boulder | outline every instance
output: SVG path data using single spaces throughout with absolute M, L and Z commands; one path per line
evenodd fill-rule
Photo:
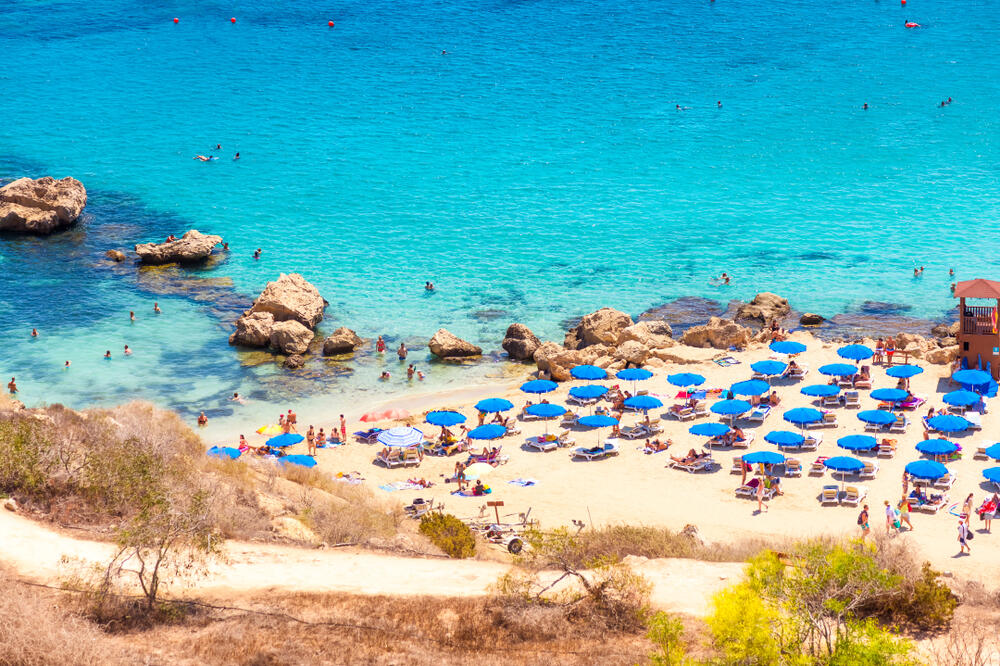
M 289 369 L 297 369 L 302 367 L 305 363 L 305 359 L 302 355 L 298 354 L 294 354 L 287 357 L 283 363 L 283 366 Z
M 622 341 L 622 332 L 634 323 L 630 316 L 620 311 L 610 308 L 603 308 L 595 312 L 585 315 L 577 326 L 572 329 L 567 333 L 565 345 L 569 349 L 579 349 L 598 344 L 616 346 Z
M 296 321 L 312 330 L 323 318 L 323 313 L 326 303 L 320 295 L 317 289 L 300 275 L 301 274 L 281 274 L 277 281 L 269 282 L 250 308 L 251 313 L 264 312 L 270 313 L 276 322 L 287 321 Z
M 272 327 L 269 342 L 272 349 L 280 353 L 289 355 L 302 354 L 307 351 L 310 343 L 314 336 L 314 332 L 297 321 L 285 321 L 275 322 Z
M 260 312 L 247 314 L 236 321 L 236 329 L 229 339 L 229 345 L 235 345 L 253 347 L 264 347 L 268 346 L 274 324 L 274 317 L 270 313 Z
M 478 356 L 482 354 L 482 349 L 479 347 L 459 338 L 443 328 L 438 330 L 430 340 L 428 345 L 431 353 L 441 358 L 456 358 Z
M 125 253 L 119 250 L 114 249 L 108 250 L 105 254 L 106 257 L 111 260 L 117 262 L 123 262 L 127 259 Z
M 353 330 L 345 327 L 340 327 L 324 340 L 322 353 L 326 356 L 351 353 L 364 342 Z
M 604 357 L 610 357 L 614 350 L 608 346 L 600 345 L 581 350 L 569 350 L 553 342 L 544 342 L 536 351 L 533 358 L 539 370 L 547 374 L 553 381 L 566 381 L 572 379 L 570 371 L 575 366 L 585 364 L 593 364 Z M 612 360 L 608 358 L 606 362 L 609 366 Z
M 643 365 L 650 355 L 650 351 L 648 347 L 634 340 L 629 340 L 619 345 L 615 351 L 614 358 L 618 361 L 638 366 Z
M 779 320 L 790 313 L 790 307 L 787 300 L 775 294 L 768 292 L 762 292 L 757 294 L 751 302 L 738 306 L 734 319 L 738 321 L 757 321 L 765 325 L 775 320 Z
M 931 333 L 936 337 L 941 338 L 953 337 L 957 336 L 959 328 L 959 322 L 956 321 L 950 325 L 942 324 L 938 324 L 931 329 Z
M 661 348 L 668 348 L 676 344 L 672 337 L 672 329 L 669 323 L 665 321 L 650 320 L 638 322 L 626 328 L 621 332 L 620 344 L 631 341 L 636 342 L 650 349 Z
M 824 316 L 814 313 L 805 313 L 800 316 L 799 323 L 804 326 L 817 326 L 822 324 L 825 320 Z
M 159 265 L 173 263 L 195 263 L 203 261 L 209 257 L 214 247 L 222 242 L 221 236 L 203 234 L 193 229 L 188 231 L 180 238 L 171 242 L 136 244 L 135 249 L 141 263 L 151 265 Z
M 684 334 L 681 340 L 682 344 L 694 347 L 722 349 L 728 349 L 732 347 L 745 347 L 753 337 L 751 330 L 730 320 L 717 317 L 711 317 L 707 324 L 690 328 Z
M 51 177 L 44 177 L 39 179 L 20 178 L 0 188 L 0 231 L 13 231 L 40 234 L 48 234 L 58 229 L 68 226 L 77 220 L 86 205 L 87 195 L 84 186 L 77 180 L 69 177 L 58 180 Z
M 535 352 L 541 344 L 540 340 L 533 333 L 525 324 L 515 323 L 509 326 L 507 330 L 501 346 L 508 354 L 511 359 L 518 360 L 532 360 Z
M 933 364 L 943 365 L 953 363 L 958 356 L 959 348 L 957 344 L 952 346 L 944 347 L 928 351 L 925 356 L 926 361 Z
M 15 499 L 9 497 L 3 500 L 3 505 L 4 509 L 13 512 L 17 512 L 19 507 Z
M 937 347 L 936 342 L 928 340 L 922 336 L 910 333 L 900 332 L 895 337 L 896 350 L 905 351 L 915 358 L 923 358 L 928 351 Z

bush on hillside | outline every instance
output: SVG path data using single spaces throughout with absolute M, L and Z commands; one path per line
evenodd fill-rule
M 475 536 L 467 525 L 451 514 L 437 513 L 428 513 L 421 520 L 419 531 L 426 536 L 439 548 L 451 558 L 466 558 L 475 555 L 476 543 Z

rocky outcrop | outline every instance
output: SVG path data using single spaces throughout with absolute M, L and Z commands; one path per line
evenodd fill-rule
M 454 335 L 445 329 L 441 328 L 436 332 L 429 342 L 429 348 L 431 353 L 441 358 L 459 358 L 466 357 L 479 356 L 483 353 L 481 348 Z
M 323 318 L 323 314 L 326 303 L 315 287 L 298 274 L 292 274 L 281 274 L 277 280 L 267 284 L 250 309 L 250 313 L 266 312 L 271 314 L 276 322 L 293 320 L 312 330 Z
M 738 347 L 745 347 L 751 339 L 752 335 L 751 330 L 733 321 L 712 316 L 707 324 L 690 328 L 684 334 L 681 340 L 683 344 L 694 347 L 722 349 L 728 349 L 733 346 Z
M 572 379 L 570 371 L 575 366 L 585 364 L 593 364 L 601 358 L 609 356 L 613 349 L 605 345 L 594 346 L 580 350 L 567 349 L 554 342 L 544 342 L 536 351 L 533 358 L 539 370 L 547 374 L 553 381 L 567 381 Z M 611 364 L 609 358 L 607 364 Z
M 507 330 L 501 346 L 508 354 L 511 359 L 518 360 L 529 360 L 533 359 L 534 354 L 541 344 L 541 342 L 528 327 L 523 324 L 515 323 L 509 326 Z
M 906 351 L 913 357 L 918 359 L 923 358 L 929 350 L 937 349 L 937 345 L 936 341 L 929 340 L 920 335 L 902 332 L 895 335 L 895 343 L 897 351 Z
M 272 327 L 269 340 L 270 347 L 277 352 L 290 355 L 306 353 L 314 335 L 313 331 L 297 321 L 290 320 L 286 321 L 275 322 Z
M 324 340 L 322 354 L 326 356 L 345 354 L 352 353 L 356 349 L 363 344 L 364 340 L 357 335 L 354 331 L 346 327 L 340 327 Z
M 936 337 L 941 338 L 956 337 L 959 329 L 959 322 L 956 321 L 950 325 L 944 324 L 938 324 L 931 329 L 931 333 Z
M 805 313 L 800 316 L 799 323 L 804 326 L 817 326 L 822 324 L 825 320 L 824 316 L 814 313 Z
M 302 355 L 298 354 L 293 354 L 285 359 L 283 366 L 289 369 L 297 369 L 303 367 L 305 363 L 305 359 Z
M 619 345 L 615 350 L 614 355 L 615 360 L 624 362 L 631 365 L 640 366 L 644 364 L 650 355 L 650 351 L 648 347 L 637 341 L 633 340 L 628 340 Z
M 108 250 L 105 254 L 106 258 L 116 262 L 123 262 L 127 259 L 125 253 L 119 250 L 114 249 Z
M 250 313 L 237 320 L 235 332 L 229 337 L 229 344 L 234 346 L 265 347 L 269 345 L 272 329 L 275 322 L 272 314 L 264 312 Z
M 779 320 L 790 313 L 790 307 L 787 300 L 775 294 L 768 292 L 762 292 L 757 294 L 751 302 L 740 306 L 737 310 L 734 319 L 738 321 L 757 321 L 765 325 L 769 324 L 775 320 Z
M 174 263 L 196 263 L 206 260 L 211 254 L 214 247 L 222 242 L 222 237 L 214 235 L 208 235 L 192 229 L 187 232 L 179 239 L 162 243 L 148 243 L 135 245 L 135 250 L 142 264 L 159 265 Z
M 651 349 L 656 348 L 669 348 L 677 343 L 672 337 L 672 328 L 668 322 L 660 320 L 646 320 L 631 325 L 622 330 L 620 338 L 621 343 L 633 341 Z
M 610 308 L 603 308 L 595 312 L 585 315 L 577 326 L 573 328 L 567 333 L 564 345 L 567 349 L 580 349 L 599 344 L 615 346 L 621 342 L 623 331 L 634 323 L 630 316 L 620 311 Z
M 927 352 L 924 359 L 929 363 L 943 365 L 953 363 L 958 356 L 959 350 L 959 345 L 950 346 L 934 349 Z
M 68 226 L 78 219 L 87 203 L 87 195 L 83 184 L 77 180 L 69 177 L 58 180 L 51 177 L 45 177 L 35 180 L 28 178 L 20 178 L 0 188 L 0 231 L 24 232 L 44 235 Z

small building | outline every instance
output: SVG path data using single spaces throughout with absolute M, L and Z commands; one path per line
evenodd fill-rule
M 954 295 L 959 298 L 959 326 L 957 336 L 959 347 L 959 358 L 963 360 L 961 366 L 990 372 L 995 379 L 1000 378 L 1000 327 L 998 327 L 998 309 L 1000 309 L 1000 282 L 982 279 L 959 282 L 955 287 Z

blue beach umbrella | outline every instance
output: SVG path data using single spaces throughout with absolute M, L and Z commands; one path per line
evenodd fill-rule
M 733 384 L 730 389 L 734 395 L 749 396 L 759 396 L 769 391 L 770 387 L 768 383 L 760 380 L 749 380 L 738 382 Z
M 895 415 L 888 411 L 882 410 L 865 410 L 857 413 L 857 418 L 865 423 L 877 425 L 886 425 L 894 423 L 897 419 Z
M 870 358 L 872 357 L 874 353 L 872 349 L 864 345 L 856 344 L 850 344 L 842 347 L 838 349 L 837 354 L 842 358 L 858 361 Z
M 905 471 L 913 477 L 918 479 L 935 480 L 940 478 L 948 474 L 948 469 L 942 464 L 935 461 L 927 460 L 920 460 L 908 463 L 905 467 Z
M 382 445 L 388 447 L 409 447 L 417 445 L 423 442 L 424 438 L 422 431 L 416 428 L 408 426 L 399 426 L 379 432 L 376 439 Z
M 803 443 L 805 438 L 802 434 L 791 431 L 781 430 L 768 432 L 764 438 L 767 442 L 775 445 L 779 447 L 795 447 L 799 446 Z
M 645 411 L 652 409 L 658 408 L 663 406 L 663 402 L 655 397 L 647 395 L 641 395 L 628 398 L 624 401 L 624 405 L 630 408 Z
M 599 380 L 607 378 L 607 372 L 602 368 L 592 365 L 579 365 L 572 368 L 570 372 L 573 377 L 577 379 L 588 380 Z
M 984 453 L 990 458 L 996 460 L 1000 460 L 1000 443 L 997 443 L 985 448 Z
M 706 379 L 702 376 L 694 373 L 677 373 L 675 374 L 669 375 L 667 379 L 670 384 L 680 387 L 687 387 L 700 385 L 704 383 Z
M 931 439 L 921 441 L 916 445 L 916 449 L 922 453 L 933 456 L 948 455 L 958 450 L 958 445 L 950 441 L 943 439 Z
M 946 414 L 941 414 L 928 419 L 927 424 L 931 429 L 942 432 L 960 432 L 965 430 L 971 425 L 969 421 L 962 417 L 956 415 Z
M 983 469 L 983 476 L 988 480 L 996 484 L 1000 484 L 1000 467 L 994 467 L 990 468 Z
M 312 456 L 299 454 L 295 455 L 289 455 L 278 459 L 279 462 L 283 464 L 292 464 L 309 468 L 316 466 L 317 462 Z
M 485 440 L 493 440 L 504 436 L 507 432 L 506 428 L 498 424 L 486 424 L 472 429 L 467 435 L 470 439 Z
M 952 379 L 956 382 L 960 384 L 972 386 L 978 386 L 991 383 L 992 379 L 990 374 L 980 370 L 969 369 L 956 372 L 952 375 Z
M 806 424 L 822 421 L 824 417 L 822 412 L 813 408 L 803 407 L 787 410 L 783 415 L 783 419 L 787 422 L 802 426 Z
M 571 388 L 569 394 L 574 397 L 581 399 L 592 399 L 601 397 L 607 392 L 607 388 L 603 386 L 590 384 Z
M 893 366 L 886 370 L 886 375 L 895 378 L 908 379 L 921 373 L 925 370 L 923 368 L 915 365 L 903 364 L 904 365 Z
M 898 402 L 906 399 L 908 395 L 908 392 L 902 389 L 890 388 L 882 388 L 871 391 L 870 395 L 873 399 L 891 402 Z
M 753 363 L 750 367 L 753 371 L 765 376 L 774 376 L 782 374 L 787 368 L 789 364 L 774 360 L 764 360 Z
M 849 450 L 870 450 L 876 448 L 878 445 L 876 438 L 871 436 L 856 434 L 842 437 L 837 440 L 837 446 Z
M 454 411 L 441 410 L 429 412 L 424 419 L 428 424 L 437 426 L 446 427 L 460 424 L 466 422 L 466 416 Z
M 239 449 L 231 447 L 222 447 L 214 446 L 207 450 L 207 455 L 220 458 L 236 459 L 240 457 L 242 452 Z
M 567 409 L 562 406 L 550 403 L 539 403 L 528 406 L 526 410 L 527 413 L 541 418 L 552 418 L 560 416 L 566 413 Z
M 752 405 L 746 401 L 732 399 L 734 400 L 721 400 L 713 404 L 710 409 L 714 413 L 727 416 L 736 416 L 747 412 L 752 409 Z
M 980 394 L 966 390 L 957 390 L 945 394 L 942 398 L 943 402 L 950 405 L 957 406 L 966 406 L 978 403 L 982 399 Z
M 616 373 L 616 378 L 625 381 L 640 381 L 652 378 L 653 374 L 652 372 L 644 368 L 627 368 Z
M 724 435 L 730 432 L 731 428 L 725 424 L 717 422 L 708 422 L 693 425 L 689 428 L 689 432 L 695 435 L 709 437 L 716 437 Z
M 807 348 L 805 344 L 794 341 L 775 341 L 770 344 L 769 348 L 776 353 L 790 355 L 798 354 L 804 352 Z
M 539 379 L 526 382 L 521 385 L 520 390 L 523 392 L 533 394 L 538 394 L 547 393 L 555 390 L 558 386 L 555 381 L 543 380 Z
M 597 414 L 581 417 L 578 421 L 579 424 L 590 428 L 598 428 L 614 426 L 618 424 L 618 420 L 610 416 Z
M 757 451 L 745 454 L 742 457 L 743 462 L 751 464 L 760 464 L 775 465 L 785 463 L 785 456 L 779 453 L 772 451 Z
M 813 397 L 825 397 L 837 395 L 842 390 L 838 386 L 830 384 L 815 384 L 800 388 L 800 393 Z
M 475 406 L 478 411 L 486 413 L 503 412 L 513 408 L 513 404 L 508 400 L 500 398 L 491 398 L 479 401 Z
M 822 366 L 817 370 L 822 374 L 832 376 L 851 376 L 857 373 L 857 367 L 848 364 L 838 363 L 834 363 Z
M 266 441 L 267 446 L 281 448 L 293 445 L 303 441 L 305 439 L 302 434 L 286 433 L 284 434 L 273 437 Z
M 859 471 L 865 468 L 865 463 L 856 458 L 849 456 L 837 456 L 826 459 L 823 463 L 826 467 L 836 472 L 846 473 Z

